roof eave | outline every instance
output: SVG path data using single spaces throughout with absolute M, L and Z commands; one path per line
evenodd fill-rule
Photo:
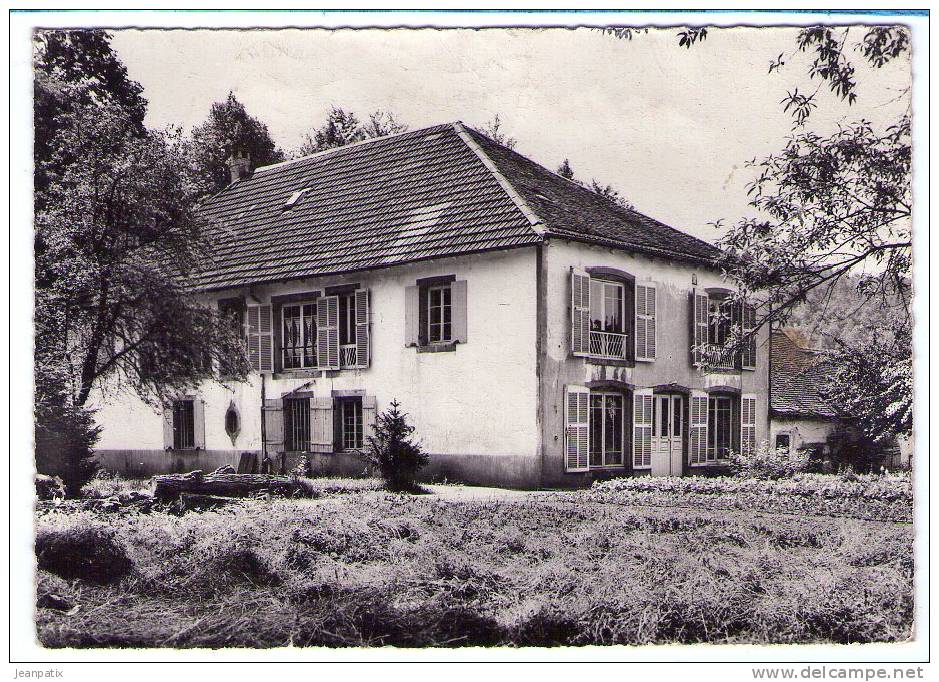
M 598 236 L 573 234 L 555 231 L 548 229 L 544 238 L 556 238 L 570 241 L 602 245 L 625 251 L 656 256 L 666 259 L 691 263 L 711 268 L 720 271 L 719 257 L 711 259 L 691 254 L 641 245 Z

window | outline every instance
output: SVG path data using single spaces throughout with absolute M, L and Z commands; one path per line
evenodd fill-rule
M 244 303 L 243 299 L 225 299 L 219 301 L 219 309 L 223 324 L 227 324 L 231 328 L 235 335 L 243 340 L 246 340 L 245 326 Z M 224 376 L 234 374 L 234 367 L 230 365 L 223 358 L 220 363 L 220 373 Z
M 234 445 L 240 430 L 240 417 L 235 403 L 232 400 L 225 414 L 225 429 L 226 433 L 229 437 Z
M 338 407 L 340 444 L 342 450 L 351 450 L 363 448 L 363 409 L 361 396 L 338 399 Z
M 673 415 L 672 424 L 673 429 L 672 434 L 675 437 L 680 437 L 683 435 L 682 430 L 683 406 L 683 398 L 680 396 L 672 396 Z
M 427 313 L 428 327 L 427 338 L 429 343 L 446 343 L 452 341 L 452 316 L 451 289 L 450 285 L 428 287 L 427 295 L 428 315 Z
M 339 295 L 339 340 L 341 345 L 355 344 L 356 338 L 355 297 L 354 292 Z
M 316 302 L 285 305 L 281 307 L 282 325 L 282 365 L 284 369 L 312 368 L 317 366 L 316 353 Z
M 173 449 L 195 449 L 195 427 L 194 402 L 192 399 L 182 399 L 173 401 Z
M 707 461 L 714 461 L 727 458 L 732 446 L 732 398 L 724 396 L 711 396 L 708 400 L 708 432 Z
M 619 393 L 590 393 L 589 425 L 590 429 L 590 450 L 589 462 L 592 467 L 615 466 L 623 465 L 623 442 L 624 396 Z
M 289 452 L 306 452 L 310 450 L 310 398 L 290 398 L 283 401 L 284 436 L 285 442 L 285 450 Z
M 781 433 L 776 435 L 775 440 L 775 449 L 779 450 L 780 449 L 784 450 L 788 452 L 791 446 L 791 434 L 787 433 Z
M 725 344 L 730 337 L 732 305 L 722 296 L 711 295 L 709 298 L 708 317 L 708 343 L 713 346 L 721 346 Z
M 590 302 L 591 331 L 597 331 L 617 333 L 624 333 L 624 302 L 625 298 L 624 287 L 622 283 L 591 279 Z

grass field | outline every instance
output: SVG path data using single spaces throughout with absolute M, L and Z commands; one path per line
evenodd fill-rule
M 66 606 L 37 608 L 38 637 L 45 646 L 249 647 L 300 646 L 409 646 L 642 644 L 675 642 L 758 643 L 898 641 L 911 636 L 913 605 L 912 525 L 902 520 L 913 509 L 908 480 L 842 485 L 834 476 L 793 488 L 761 481 L 749 490 L 729 491 L 691 478 L 678 483 L 612 482 L 587 491 L 540 494 L 515 500 L 455 502 L 428 495 L 396 495 L 361 487 L 341 495 L 341 486 L 323 486 L 330 494 L 315 500 L 246 501 L 218 511 L 182 514 L 108 514 L 92 511 L 44 511 L 38 515 L 38 535 L 47 564 L 70 580 L 39 570 L 39 603 L 48 605 L 50 593 L 62 598 Z M 124 569 L 124 576 L 108 585 L 73 576 L 95 562 Z M 62 568 L 48 557 L 71 548 L 77 554 Z M 732 496 L 747 494 L 756 500 L 734 509 Z

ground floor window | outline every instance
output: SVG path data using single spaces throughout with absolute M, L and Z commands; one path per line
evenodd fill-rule
M 340 428 L 340 444 L 342 450 L 354 450 L 363 448 L 363 414 L 361 397 L 340 398 L 337 408 Z
M 708 462 L 727 458 L 732 447 L 732 441 L 733 407 L 732 398 L 725 396 L 710 396 L 708 402 L 708 437 L 707 456 Z
M 589 423 L 590 431 L 590 442 L 589 465 L 595 467 L 623 465 L 624 397 L 622 393 L 591 393 L 590 397 Z
M 775 449 L 779 450 L 781 449 L 787 452 L 790 451 L 791 445 L 791 435 L 788 433 L 781 433 L 776 435 L 775 440 Z
M 289 452 L 305 452 L 310 450 L 310 398 L 290 398 L 283 401 L 285 450 Z
M 195 448 L 195 429 L 194 406 L 192 399 L 180 399 L 173 402 L 173 449 L 191 449 Z

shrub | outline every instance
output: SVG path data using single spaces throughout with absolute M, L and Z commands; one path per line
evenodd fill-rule
M 772 449 L 767 444 L 763 443 L 748 454 L 731 453 L 731 469 L 738 477 L 772 480 L 791 478 L 796 474 L 806 472 L 810 464 L 810 457 L 806 451 L 786 448 Z
M 129 482 L 122 479 L 119 474 L 112 474 L 105 470 L 100 470 L 95 473 L 93 478 L 81 487 L 80 492 L 82 498 L 104 499 L 118 495 L 129 490 L 133 487 Z
M 102 524 L 87 524 L 53 528 L 41 528 L 37 533 L 35 549 L 39 568 L 69 580 L 78 579 L 97 584 L 106 584 L 118 580 L 130 571 L 132 564 L 125 547 L 113 529 Z
M 415 481 L 417 472 L 428 463 L 429 459 L 418 444 L 412 441 L 411 437 L 415 429 L 407 421 L 407 415 L 399 410 L 400 404 L 394 399 L 390 405 L 389 409 L 379 414 L 373 435 L 367 437 L 367 446 L 363 455 L 370 464 L 376 468 L 389 489 L 399 491 L 413 490 L 416 486 Z
M 61 477 L 68 497 L 78 497 L 82 486 L 94 476 L 98 468 L 93 449 L 99 437 L 100 428 L 94 424 L 94 411 L 87 408 L 71 405 L 66 391 L 42 372 L 37 371 L 35 413 L 36 468 L 38 472 Z
M 65 490 L 63 482 L 57 475 L 55 477 L 42 474 L 36 474 L 35 479 L 36 494 L 39 500 L 50 500 L 65 498 Z

